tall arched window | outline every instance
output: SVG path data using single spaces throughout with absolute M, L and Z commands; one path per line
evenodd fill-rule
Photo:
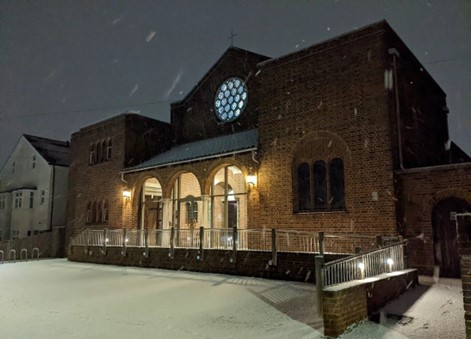
M 86 218 L 86 222 L 88 223 L 92 222 L 92 206 L 91 202 L 88 202 L 87 205 Z
M 331 201 L 331 209 L 337 209 L 344 208 L 345 206 L 344 170 L 343 159 L 338 158 L 334 158 L 330 163 L 330 169 L 329 167 L 330 177 Z
M 93 165 L 96 161 L 96 149 L 95 144 L 91 144 L 90 147 L 89 160 L 89 164 Z
M 96 162 L 99 163 L 101 162 L 102 158 L 102 146 L 101 142 L 98 141 L 96 145 L 97 153 L 96 160 L 97 158 Z
M 92 216 L 91 221 L 93 222 L 97 222 L 97 203 L 95 202 L 93 202 L 92 209 Z
M 108 161 L 109 160 L 111 159 L 112 151 L 112 139 L 110 138 L 108 139 L 107 148 L 107 153 L 106 157 Z
M 104 139 L 102 142 L 102 152 L 101 159 L 100 161 L 102 162 L 107 160 L 107 143 Z
M 327 193 L 326 176 L 327 174 L 326 169 L 326 165 L 324 161 L 316 161 L 313 166 L 314 190 L 314 209 L 322 209 L 327 208 L 328 201 L 327 200 Z
M 297 180 L 298 202 L 298 208 L 302 211 L 311 209 L 310 192 L 310 174 L 309 165 L 306 163 L 302 163 L 298 165 L 297 172 Z
M 323 160 L 317 160 L 309 163 L 305 162 L 300 163 L 296 169 L 296 178 L 297 206 L 294 207 L 298 211 L 309 211 L 338 210 L 345 209 L 345 195 L 344 172 L 344 164 L 342 158 L 334 158 L 328 164 Z
M 101 218 L 103 218 L 103 222 L 108 222 L 109 218 L 109 207 L 108 200 L 105 200 L 104 204 L 103 205 L 103 215 L 102 213 L 103 217 Z

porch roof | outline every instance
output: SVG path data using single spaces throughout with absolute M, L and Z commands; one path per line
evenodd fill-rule
M 124 169 L 123 173 L 139 171 L 155 168 L 192 162 L 196 161 L 224 156 L 256 150 L 258 146 L 258 129 L 250 130 L 193 142 L 176 146 L 167 151 L 156 156 L 138 165 Z

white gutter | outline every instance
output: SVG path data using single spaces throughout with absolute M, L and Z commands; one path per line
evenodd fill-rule
M 145 167 L 133 170 L 125 170 L 120 172 L 121 174 L 130 173 L 148 170 L 151 169 L 165 167 L 175 165 L 199 161 L 221 157 L 248 152 L 257 150 L 257 147 L 252 147 L 252 148 L 235 151 L 225 153 L 206 156 L 198 158 L 193 158 L 180 161 L 172 162 L 156 165 L 152 165 Z

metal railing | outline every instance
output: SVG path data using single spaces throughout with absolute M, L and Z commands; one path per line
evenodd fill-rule
M 323 283 L 324 287 L 338 284 L 350 281 L 364 279 L 386 273 L 402 270 L 405 268 L 404 259 L 404 246 L 408 241 L 401 241 L 401 242 L 387 246 L 383 248 L 374 250 L 360 254 L 337 260 L 324 264 L 322 269 Z
M 110 229 L 94 230 L 86 229 L 70 241 L 72 246 L 124 247 L 169 248 L 184 248 L 230 250 L 238 250 L 255 251 L 307 253 L 322 253 L 353 254 L 361 250 L 363 251 L 379 247 L 378 237 L 367 235 L 341 234 L 327 234 L 303 231 L 271 229 L 266 228 L 260 229 L 205 228 L 178 228 L 166 229 L 143 230 L 137 229 Z

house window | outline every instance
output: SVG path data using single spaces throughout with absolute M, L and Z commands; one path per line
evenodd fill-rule
M 36 166 L 36 157 L 34 154 L 32 157 L 32 163 L 31 167 L 33 170 Z
M 29 208 L 33 208 L 34 204 L 34 193 L 32 190 L 30 193 Z
M 101 142 L 97 142 L 96 147 L 96 163 L 100 163 L 102 160 L 102 146 Z
M 108 139 L 107 148 L 107 157 L 106 155 L 107 160 L 110 160 L 111 159 L 112 151 L 112 142 L 111 138 Z
M 338 158 L 334 158 L 328 164 L 322 160 L 318 160 L 311 163 L 303 162 L 298 165 L 296 169 L 297 181 L 296 179 L 297 202 L 296 211 L 309 211 L 338 210 L 345 209 L 345 195 L 344 172 L 344 164 L 342 159 Z
M 14 174 L 15 172 L 16 163 L 14 161 L 12 164 L 12 168 L 11 173 Z
M 41 190 L 41 193 L 40 204 L 43 205 L 45 201 L 45 190 Z
M 12 240 L 16 240 L 19 239 L 19 234 L 20 234 L 19 230 L 12 230 L 11 233 L 11 238 Z
M 15 195 L 15 208 L 21 208 L 22 206 L 22 192 L 16 192 Z
M 198 206 L 196 201 L 186 202 L 186 223 L 189 224 L 193 224 L 197 222 L 198 222 Z
M 92 213 L 91 222 L 96 222 L 97 220 L 97 214 L 98 216 L 97 209 L 97 203 L 95 202 L 93 202 L 92 209 Z

